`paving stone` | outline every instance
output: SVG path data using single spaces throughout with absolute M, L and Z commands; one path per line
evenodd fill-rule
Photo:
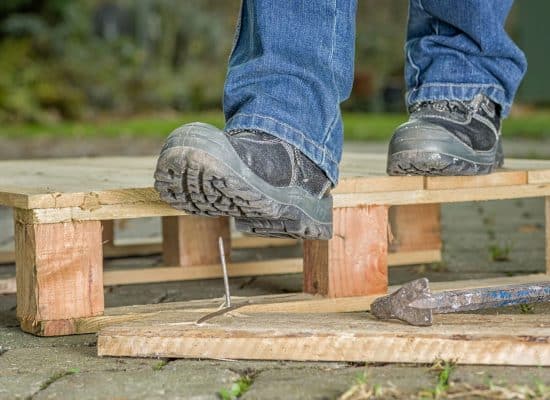
M 260 399 L 264 400 L 287 399 L 293 398 L 306 400 L 313 399 L 333 399 L 337 397 L 352 385 L 357 374 L 363 370 L 356 368 L 350 368 L 338 370 L 331 369 L 325 370 L 321 368 L 313 367 L 308 368 L 289 368 L 273 370 L 267 370 L 259 373 L 255 378 L 250 390 L 242 396 L 242 400 L 251 400 Z
M 37 371 L 35 373 L 23 374 L 18 374 L 16 377 L 12 376 L 0 376 L 0 400 L 10 400 L 29 399 L 34 394 L 40 390 L 41 386 L 45 384 L 51 376 L 45 372 Z
M 233 382 L 239 378 L 238 374 L 227 369 L 213 366 L 208 364 L 197 363 L 185 369 L 172 369 L 166 368 L 157 372 L 150 368 L 145 370 L 135 371 L 124 371 L 79 373 L 63 377 L 35 395 L 33 399 L 39 400 L 50 399 L 82 400 L 109 399 L 185 399 L 202 400 L 219 399 L 217 394 L 220 389 L 230 387 Z
M 57 347 L 46 347 L 24 348 L 9 350 L 0 356 L 0 377 L 11 377 L 38 372 L 47 374 L 50 376 L 69 371 L 89 372 L 92 371 L 128 371 L 144 369 L 151 370 L 158 361 L 154 359 L 114 358 L 100 358 L 95 355 L 97 351 L 95 346 L 90 346 L 83 345 L 71 347 L 67 346 Z
M 82 335 L 72 336 L 50 337 L 46 338 L 34 336 L 21 331 L 18 323 L 7 327 L 0 325 L 0 347 L 6 350 L 26 348 L 49 347 L 78 346 L 88 346 L 96 342 L 96 335 Z
M 541 272 L 545 270 L 545 261 L 544 256 L 545 242 L 544 229 L 540 228 L 533 232 L 524 233 L 520 229 L 526 225 L 532 227 L 537 223 L 542 227 L 544 223 L 544 199 L 521 199 L 519 207 L 517 200 L 448 204 L 442 205 L 442 237 L 444 245 L 443 255 L 445 264 L 448 270 L 461 273 L 472 271 L 511 273 Z M 501 248 L 510 247 L 509 261 L 492 261 L 490 248 L 495 245 Z M 531 217 L 527 220 L 521 215 L 525 210 L 529 210 Z M 490 219 L 490 225 L 483 222 L 484 217 Z M 494 239 L 490 237 L 489 231 L 494 233 Z
M 427 367 L 405 367 L 399 366 L 367 367 L 352 367 L 336 370 L 311 367 L 298 369 L 292 368 L 281 370 L 270 370 L 259 373 L 250 389 L 241 399 L 246 400 L 273 400 L 294 398 L 307 400 L 328 399 L 335 399 L 357 383 L 359 377 L 364 377 L 369 385 L 379 385 L 383 388 L 390 389 L 398 386 L 401 394 L 418 392 L 421 388 L 428 387 L 434 379 L 426 373 Z
M 487 385 L 490 383 L 496 385 L 509 387 L 515 385 L 526 385 L 534 388 L 538 382 L 549 386 L 549 391 L 548 396 L 550 396 L 550 368 L 526 367 L 504 366 L 456 366 L 451 376 L 451 381 L 457 384 L 466 382 L 472 385 Z

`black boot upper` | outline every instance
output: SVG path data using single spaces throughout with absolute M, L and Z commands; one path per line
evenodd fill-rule
M 251 130 L 237 130 L 226 133 L 230 142 L 244 163 L 258 176 L 268 183 L 276 187 L 285 187 L 296 186 L 301 187 L 311 194 L 320 198 L 324 196 L 331 187 L 331 183 L 326 174 L 312 161 L 292 145 L 276 137 L 261 131 Z
M 494 103 L 484 95 L 479 95 L 470 101 L 456 101 L 442 100 L 417 103 L 410 107 L 410 120 L 420 120 L 441 126 L 454 135 L 468 146 L 477 151 L 487 151 L 492 149 L 497 143 L 499 138 L 501 125 L 500 106 Z

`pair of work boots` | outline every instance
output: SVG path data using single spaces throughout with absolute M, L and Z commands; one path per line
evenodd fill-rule
M 235 217 L 237 230 L 263 236 L 314 239 L 329 239 L 332 235 L 332 213 L 331 182 L 319 167 L 295 147 L 278 138 L 261 131 L 245 130 L 223 132 L 212 126 L 200 123 L 192 123 L 180 127 L 169 136 L 160 154 L 155 175 L 155 187 L 163 200 L 174 208 L 198 215 Z M 500 138 L 500 107 L 483 95 L 478 95 L 471 101 L 438 101 L 418 103 L 411 108 L 409 121 L 398 127 L 389 144 L 387 171 L 389 175 L 474 175 L 487 174 L 504 163 Z

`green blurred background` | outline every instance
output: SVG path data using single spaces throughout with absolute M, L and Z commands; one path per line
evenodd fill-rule
M 228 54 L 231 46 L 240 0 L 0 0 L 0 134 L 14 136 L 53 132 L 57 134 L 116 135 L 121 132 L 135 134 L 165 135 L 173 126 L 190 119 L 202 119 L 222 126 L 221 98 Z M 347 138 L 368 139 L 386 139 L 396 124 L 405 118 L 403 100 L 403 44 L 408 3 L 404 0 L 359 0 L 355 85 L 351 99 L 344 104 Z M 521 90 L 514 116 L 506 125 L 511 134 L 539 137 L 550 134 L 550 119 L 545 107 L 550 101 L 550 88 L 546 73 L 550 65 L 543 19 L 550 11 L 550 3 L 543 0 L 518 0 L 509 22 L 509 31 L 527 52 L 531 63 L 529 75 Z

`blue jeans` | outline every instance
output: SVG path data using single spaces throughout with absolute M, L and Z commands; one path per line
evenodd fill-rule
M 241 129 L 255 129 L 267 132 L 295 146 L 324 170 L 334 184 L 338 179 L 338 165 L 342 154 L 343 131 L 340 104 L 350 96 L 353 80 L 356 0 L 244 0 L 233 49 L 230 58 L 224 93 L 224 110 L 226 118 L 226 131 Z M 525 56 L 504 31 L 504 23 L 514 0 L 410 0 L 406 52 L 405 78 L 408 91 L 406 98 L 407 104 L 436 99 L 470 100 L 481 92 L 502 106 L 502 115 L 507 116 L 517 89 L 526 70 Z

